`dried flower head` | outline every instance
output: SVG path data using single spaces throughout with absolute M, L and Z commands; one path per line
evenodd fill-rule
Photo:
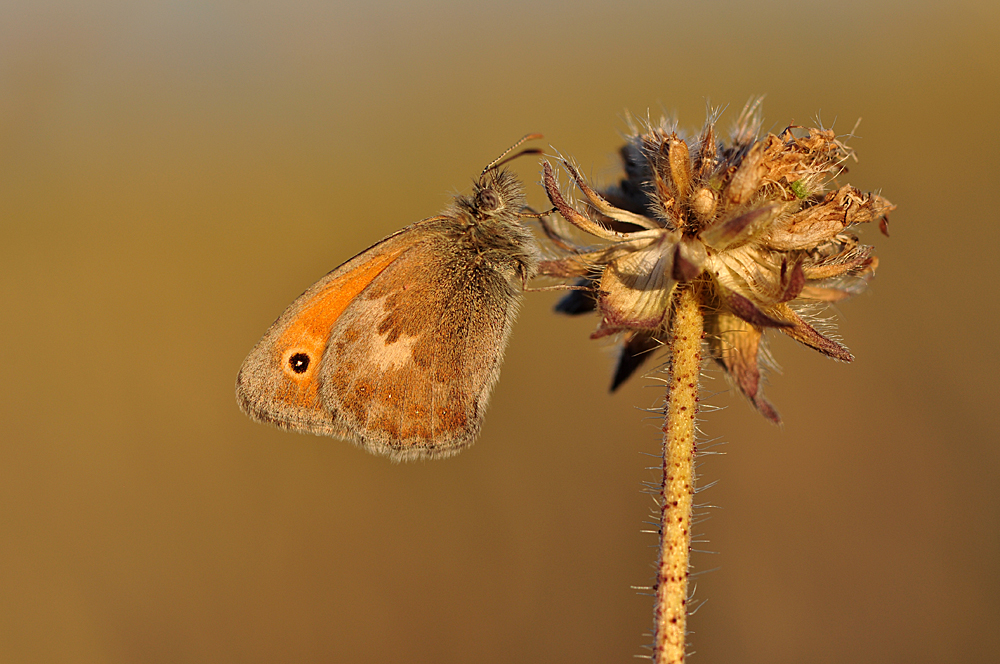
M 709 352 L 763 416 L 777 423 L 780 416 L 762 394 L 763 332 L 771 327 L 837 360 L 853 360 L 848 349 L 807 322 L 816 304 L 836 302 L 864 290 L 878 265 L 872 247 L 861 244 L 849 228 L 878 219 L 886 233 L 886 214 L 895 207 L 881 196 L 835 183 L 853 152 L 829 129 L 790 127 L 758 139 L 761 120 L 758 99 L 744 108 L 727 144 L 716 139 L 714 115 L 696 138 L 685 138 L 666 122 L 634 129 L 621 151 L 626 174 L 619 184 L 602 192 L 595 191 L 568 160 L 561 161 L 587 202 L 581 211 L 561 193 L 551 165 L 544 164 L 543 182 L 552 203 L 566 222 L 605 242 L 596 247 L 577 246 L 546 222 L 542 226 L 563 257 L 542 263 L 540 274 L 575 279 L 590 291 L 575 291 L 561 301 L 556 310 L 573 314 L 597 310 L 601 318 L 594 338 L 621 332 L 623 345 L 612 390 L 635 371 L 670 329 L 672 304 L 679 289 L 693 289 L 702 308 Z

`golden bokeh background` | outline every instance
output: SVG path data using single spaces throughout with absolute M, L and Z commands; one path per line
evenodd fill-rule
M 772 344 L 782 370 L 767 390 L 787 423 L 769 426 L 709 370 L 705 436 L 726 443 L 700 465 L 710 514 L 696 558 L 698 612 L 691 618 L 693 662 L 995 662 L 1000 641 L 1000 444 L 997 351 L 1000 9 L 996 3 L 866 2 L 422 2 L 13 2 L 0 6 L 0 579 L 0 662 L 625 662 L 646 652 L 652 600 L 630 588 L 650 583 L 655 549 L 645 523 L 654 503 L 641 490 L 658 449 L 657 417 L 644 411 L 663 397 L 655 376 L 608 395 L 613 348 L 587 338 L 596 321 L 554 316 L 555 293 L 529 293 L 479 442 L 454 459 L 396 466 L 342 442 L 280 431 L 250 422 L 234 404 L 234 379 L 243 357 L 286 304 L 328 270 L 401 226 L 437 212 L 508 144 L 535 131 L 602 182 L 612 182 L 625 113 L 675 113 L 683 127 L 700 128 L 707 104 L 730 105 L 720 124 L 727 127 L 748 98 L 765 92 L 765 129 L 821 119 L 846 134 L 861 116 L 849 182 L 897 202 L 888 239 L 865 227 L 883 262 L 870 292 L 840 306 L 840 331 L 858 360 L 841 365 L 782 338 Z M 534 158 L 516 163 L 536 206 L 544 205 Z

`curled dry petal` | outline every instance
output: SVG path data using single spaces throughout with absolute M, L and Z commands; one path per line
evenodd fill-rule
M 558 185 L 555 180 L 554 173 L 550 165 L 546 161 L 543 165 L 543 183 L 550 200 L 564 219 L 583 231 L 606 240 L 627 239 L 627 234 L 614 231 L 603 227 L 575 209 L 566 202 L 559 191 Z
M 785 304 L 781 304 L 777 306 L 782 316 L 789 324 L 781 327 L 781 331 L 797 341 L 811 347 L 832 358 L 847 362 L 853 361 L 854 357 L 845 346 L 821 334 L 806 322 Z
M 671 295 L 676 284 L 672 278 L 673 244 L 665 234 L 659 241 L 650 243 L 646 248 L 634 251 L 608 264 L 601 278 L 598 305 L 603 318 L 599 328 L 594 334 L 595 338 L 626 329 L 655 330 L 660 329 L 669 309 Z
M 577 169 L 567 161 L 563 160 L 563 164 L 587 199 L 599 212 L 614 220 L 648 229 L 660 228 L 654 221 L 644 216 L 616 208 L 609 203 L 597 192 L 590 187 L 582 177 Z
M 767 165 L 767 179 L 777 182 L 783 178 L 787 183 L 800 182 L 810 194 L 816 187 L 822 187 L 825 174 L 832 168 L 837 168 L 842 161 L 853 153 L 835 138 L 833 130 L 809 129 L 806 136 L 797 137 L 791 132 L 792 127 L 788 127 L 778 136 L 770 135 L 765 140 L 765 161 Z
M 878 259 L 874 256 L 870 256 L 859 265 L 845 271 L 837 276 L 831 278 L 814 280 L 808 280 L 799 297 L 803 300 L 809 300 L 829 302 L 836 302 L 861 293 L 867 288 L 869 282 L 873 277 L 878 264 Z
M 813 281 L 837 277 L 846 274 L 860 273 L 866 270 L 872 262 L 876 260 L 873 255 L 874 247 L 865 245 L 860 245 L 849 248 L 840 253 L 815 261 L 810 260 L 803 263 L 803 271 L 806 278 Z
M 834 237 L 847 227 L 856 224 L 869 222 L 881 216 L 892 207 L 886 200 L 876 195 L 864 195 L 856 188 L 846 185 L 836 192 L 829 193 L 820 204 L 809 207 L 775 224 L 771 229 L 766 243 L 774 249 L 783 250 L 805 249 L 816 246 Z

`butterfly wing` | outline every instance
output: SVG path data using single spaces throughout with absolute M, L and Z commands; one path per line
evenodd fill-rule
M 321 376 L 321 398 L 350 432 L 350 437 L 372 451 L 400 459 L 447 456 L 470 444 L 477 434 L 516 313 L 518 296 L 510 280 L 512 274 L 474 253 L 455 251 L 454 245 L 436 235 L 433 240 L 414 247 L 383 271 L 343 314 L 333 329 Z
M 250 416 L 282 427 L 348 439 L 372 451 L 398 460 L 451 455 L 471 443 L 477 434 L 517 308 L 518 295 L 511 282 L 515 267 L 456 246 L 454 220 L 445 217 L 426 220 L 401 231 L 330 273 L 290 306 L 248 356 L 237 383 L 240 403 Z
M 340 435 L 336 422 L 321 401 L 319 390 L 319 375 L 330 333 L 337 321 L 356 296 L 396 259 L 413 245 L 406 236 L 411 227 L 392 235 L 331 271 L 293 302 L 271 326 L 245 359 L 237 379 L 237 400 L 242 410 L 253 419 L 291 429 L 325 435 Z

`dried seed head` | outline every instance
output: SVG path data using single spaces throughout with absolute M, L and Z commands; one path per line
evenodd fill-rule
M 758 99 L 743 110 L 728 145 L 717 142 L 713 116 L 697 138 L 685 139 L 665 124 L 637 128 L 621 151 L 625 165 L 625 179 L 601 194 L 591 188 L 571 164 L 562 162 L 591 207 L 581 211 L 566 201 L 560 192 L 550 166 L 546 163 L 544 182 L 547 193 L 561 215 L 579 229 L 610 243 L 597 249 L 579 248 L 548 230 L 557 247 L 570 255 L 543 264 L 539 273 L 560 277 L 585 277 L 585 283 L 597 284 L 596 302 L 589 307 L 572 307 L 573 313 L 596 308 L 602 317 L 594 336 L 625 332 L 625 344 L 615 385 L 633 372 L 669 328 L 672 297 L 679 288 L 695 288 L 702 303 L 711 354 L 759 411 L 774 422 L 779 415 L 760 393 L 763 332 L 771 327 L 833 358 L 849 362 L 853 357 L 843 345 L 817 331 L 800 313 L 805 305 L 838 301 L 863 290 L 878 265 L 872 247 L 862 245 L 845 229 L 877 219 L 884 231 L 887 213 L 895 207 L 884 198 L 846 185 L 829 189 L 852 153 L 830 129 L 794 127 L 757 139 L 761 120 Z

